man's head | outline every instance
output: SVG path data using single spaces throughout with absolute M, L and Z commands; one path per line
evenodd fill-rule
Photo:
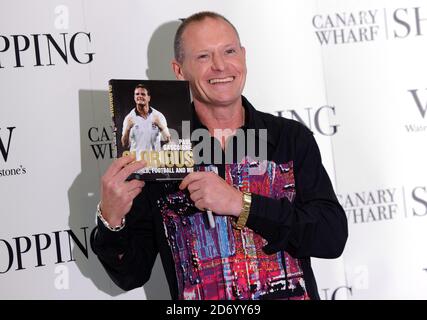
M 241 102 L 241 94 L 243 90 L 246 78 L 246 70 L 245 49 L 241 46 L 239 36 L 235 28 L 227 19 L 220 15 L 212 12 L 201 12 L 188 17 L 177 30 L 174 46 L 175 52 L 175 60 L 171 63 L 178 79 L 189 81 L 195 103 L 214 106 L 226 106 Z
M 137 109 L 139 113 L 148 113 L 149 109 L 149 103 L 151 98 L 150 93 L 147 87 L 142 84 L 139 84 L 135 87 L 134 92 L 134 100 L 136 104 Z
M 185 30 L 190 24 L 196 22 L 200 22 L 207 18 L 218 19 L 222 20 L 228 23 L 233 29 L 236 34 L 240 45 L 240 38 L 237 30 L 233 24 L 229 20 L 223 16 L 217 13 L 208 11 L 199 12 L 194 14 L 183 20 L 176 32 L 174 40 L 174 57 L 177 62 L 182 63 L 184 59 L 183 41 L 182 37 Z

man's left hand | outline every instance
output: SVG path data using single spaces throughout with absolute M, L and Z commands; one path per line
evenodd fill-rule
M 154 125 L 155 125 L 161 130 L 165 129 L 164 128 L 163 125 L 162 125 L 160 120 L 158 116 L 156 115 L 154 116 L 152 121 Z
M 212 172 L 194 172 L 189 174 L 184 178 L 179 187 L 183 191 L 186 187 L 190 193 L 190 197 L 194 202 L 196 207 L 201 210 L 210 210 L 220 215 L 226 215 L 239 216 L 243 203 L 242 199 L 243 195 L 240 191 L 226 183 L 226 181 L 216 174 Z

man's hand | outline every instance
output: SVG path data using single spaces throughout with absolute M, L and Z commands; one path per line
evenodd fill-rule
M 146 182 L 140 181 L 135 179 L 130 181 L 125 181 L 128 176 L 133 172 L 145 167 L 146 163 L 143 161 L 134 162 L 136 156 L 130 155 L 115 160 L 106 171 L 101 180 L 101 209 L 103 217 L 112 225 L 120 225 L 122 217 L 124 217 L 130 210 L 133 200 L 141 191 Z
M 171 138 L 168 128 L 164 125 L 162 124 L 158 115 L 155 115 L 153 118 L 153 124 L 157 126 L 160 130 L 162 135 L 162 141 L 164 141 L 168 143 L 170 142 Z
M 182 190 L 186 188 L 190 191 L 190 197 L 194 202 L 196 207 L 201 210 L 210 210 L 220 215 L 230 215 L 238 217 L 241 211 L 243 205 L 242 192 L 227 184 L 224 179 L 212 172 L 194 172 L 189 174 L 184 178 L 179 187 Z
M 157 115 L 153 116 L 153 118 L 152 123 L 158 127 L 161 131 L 164 130 L 164 126 L 162 125 L 160 120 L 158 116 Z
M 131 128 L 133 127 L 135 123 L 134 122 L 132 118 L 133 117 L 129 117 L 126 124 L 126 128 L 124 133 L 121 139 L 122 146 L 127 149 L 128 147 L 129 149 L 129 137 Z
M 129 130 L 129 132 L 134 125 L 135 124 L 132 118 L 133 117 L 129 117 L 127 122 L 127 126 L 126 130 Z

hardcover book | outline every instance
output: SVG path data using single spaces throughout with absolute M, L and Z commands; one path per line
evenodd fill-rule
M 117 157 L 132 153 L 136 156 L 136 160 L 143 160 L 147 163 L 146 167 L 132 174 L 128 179 L 155 180 L 181 180 L 194 169 L 194 163 L 192 150 L 190 121 L 191 117 L 191 104 L 189 86 L 187 81 L 159 80 L 137 80 L 111 79 L 109 83 L 109 100 L 114 130 L 115 149 Z

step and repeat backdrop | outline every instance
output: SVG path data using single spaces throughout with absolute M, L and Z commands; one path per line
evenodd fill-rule
M 427 299 L 427 3 L 423 0 L 365 0 L 247 1 L 165 0 L 161 1 L 129 0 L 107 3 L 101 0 L 59 1 L 2 0 L 0 18 L 0 299 L 171 299 L 160 261 L 156 263 L 151 280 L 142 288 L 125 293 L 111 282 L 90 247 L 89 241 L 95 225 L 95 208 L 99 198 L 99 179 L 113 158 L 112 135 L 108 103 L 108 80 L 114 78 L 137 79 L 175 79 L 170 66 L 173 36 L 182 19 L 197 11 L 210 10 L 223 14 L 235 24 L 247 53 L 248 76 L 244 94 L 260 110 L 302 122 L 313 131 L 322 153 L 323 161 L 348 217 L 349 239 L 343 255 L 335 260 L 312 259 L 321 299 Z

